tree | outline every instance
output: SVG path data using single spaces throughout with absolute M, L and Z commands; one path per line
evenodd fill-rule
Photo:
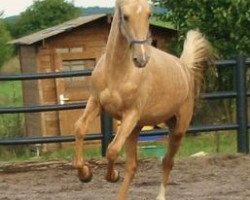
M 74 6 L 72 2 L 71 3 L 66 1 L 67 0 L 37 0 L 21 14 L 19 18 L 14 25 L 13 30 L 14 34 L 13 32 L 14 37 L 18 37 L 26 35 L 30 33 L 38 31 L 55 25 L 59 24 L 63 22 L 79 16 L 80 14 L 80 10 Z
M 13 52 L 13 50 L 12 46 L 7 43 L 11 40 L 10 34 L 7 30 L 4 23 L 3 19 L 1 19 L 1 17 L 2 13 L 0 13 L 0 44 L 0 68 L 4 63 L 4 62 L 8 60 L 11 56 Z
M 179 40 L 173 48 L 177 54 L 181 54 L 184 37 L 187 31 L 191 29 L 199 29 L 209 40 L 220 58 L 232 58 L 238 54 L 248 57 L 250 56 L 250 34 L 249 30 L 250 24 L 250 0 L 198 0 L 156 0 L 154 1 L 169 11 L 159 16 L 163 21 L 170 21 L 174 24 L 180 35 Z M 194 121 L 201 122 L 202 120 L 207 122 L 212 121 L 227 122 L 232 121 L 234 114 L 234 103 L 231 99 L 227 101 L 221 101 L 217 102 L 217 111 L 215 108 L 215 104 L 199 104 L 200 109 L 196 114 L 197 116 Z M 234 79 L 233 70 L 229 68 L 217 68 L 217 73 L 219 78 L 215 80 L 211 80 L 210 76 L 206 76 L 206 88 L 215 91 L 229 91 L 233 89 L 233 81 Z M 203 114 L 205 113 L 214 113 L 213 117 Z M 208 112 L 213 110 L 216 112 Z
M 214 1 L 206 0 L 185 0 L 187 1 L 179 0 L 156 0 L 160 5 L 167 8 L 168 12 L 160 16 L 163 20 L 167 20 L 173 22 L 179 31 L 182 37 L 187 31 L 187 30 L 197 28 L 206 35 L 213 45 L 218 52 L 219 56 L 226 58 L 231 57 L 237 54 L 241 54 L 246 56 L 250 56 L 250 34 L 249 30 L 250 24 L 250 0 L 228 0 L 224 1 L 220 0 L 212 0 Z

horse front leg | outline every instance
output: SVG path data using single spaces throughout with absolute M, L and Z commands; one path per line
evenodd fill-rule
M 137 152 L 138 134 L 141 129 L 140 127 L 136 127 L 132 132 L 130 136 L 127 139 L 126 144 L 125 142 L 126 150 L 126 170 L 124 180 L 120 189 L 117 200 L 118 199 L 125 199 L 127 195 L 129 188 L 130 185 L 133 179 L 137 169 Z
M 138 113 L 135 111 L 130 111 L 132 112 L 128 112 L 123 116 L 121 126 L 119 127 L 115 137 L 108 147 L 106 156 L 108 161 L 108 165 L 107 170 L 106 180 L 110 182 L 115 182 L 119 180 L 119 176 L 118 172 L 114 169 L 114 165 L 115 161 L 117 158 L 119 153 L 123 146 L 125 142 L 136 126 L 139 118 Z
M 92 177 L 92 173 L 90 168 L 85 162 L 82 155 L 82 151 L 83 147 L 84 137 L 88 129 L 90 123 L 99 115 L 100 111 L 100 107 L 96 100 L 91 96 L 88 100 L 86 108 L 83 114 L 78 120 L 75 124 L 74 135 L 75 133 L 75 157 L 73 165 L 77 169 L 79 178 L 82 182 L 87 182 L 91 181 Z

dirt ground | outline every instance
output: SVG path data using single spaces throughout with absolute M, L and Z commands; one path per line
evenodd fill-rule
M 93 168 L 94 176 L 92 182 L 84 184 L 80 182 L 76 176 L 76 171 L 73 170 L 70 162 L 29 163 L 12 165 L 0 164 L 0 200 L 53 200 L 57 199 L 64 200 L 110 200 L 115 199 L 120 183 L 107 183 L 104 179 L 106 166 L 104 161 L 89 161 Z M 250 156 L 243 156 L 223 156 L 213 157 L 193 158 L 177 161 L 171 175 L 171 179 L 167 196 L 169 200 L 250 200 Z M 139 161 L 139 168 L 129 194 L 129 200 L 154 200 L 157 195 L 160 183 L 161 172 L 160 161 L 156 159 L 147 159 Z M 120 171 L 122 176 L 124 175 L 123 164 L 121 161 L 117 166 Z

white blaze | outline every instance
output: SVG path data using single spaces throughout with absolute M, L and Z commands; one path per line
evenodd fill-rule
M 137 9 L 136 13 L 139 14 L 142 12 L 142 6 L 140 4 Z
M 143 60 L 146 60 L 145 49 L 143 44 L 142 43 L 141 48 L 142 52 Z

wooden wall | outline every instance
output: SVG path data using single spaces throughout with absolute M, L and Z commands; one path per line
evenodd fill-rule
M 37 72 L 47 72 L 58 71 L 58 64 L 56 60 L 57 53 L 57 49 L 70 48 L 74 48 L 81 47 L 83 52 L 82 53 L 86 52 L 86 54 L 94 57 L 98 60 L 104 51 L 108 35 L 108 31 L 107 24 L 102 20 L 97 20 L 96 22 L 88 24 L 86 27 L 80 27 L 68 32 L 59 35 L 55 37 L 52 37 L 46 40 L 39 46 L 37 56 Z M 46 80 L 39 80 L 40 100 L 40 104 L 55 104 L 59 103 L 57 92 L 57 84 L 55 79 L 50 79 Z M 41 114 L 42 122 L 42 132 L 43 136 L 52 136 L 56 135 L 65 134 L 60 132 L 59 112 L 47 112 Z M 47 149 L 51 150 L 51 146 Z
M 92 53 L 99 56 L 103 53 L 104 53 L 109 31 L 109 24 L 107 27 L 107 23 L 106 18 L 103 18 L 79 27 L 69 32 L 66 32 L 54 37 L 49 38 L 46 42 L 50 47 L 51 49 L 62 48 L 81 47 L 83 48 L 83 52 L 87 51 L 89 55 L 91 51 Z
M 45 105 L 47 104 L 51 105 L 53 104 L 57 104 L 57 97 L 56 92 L 55 79 L 45 79 L 43 80 L 39 80 L 39 91 L 40 95 L 39 104 Z M 52 51 L 48 45 L 41 45 L 38 47 L 38 51 L 36 59 L 37 59 L 37 72 L 54 72 L 54 64 Z M 45 112 L 41 113 L 42 128 L 41 131 L 43 136 L 53 136 L 60 135 L 60 133 L 58 123 L 58 115 L 57 111 L 52 111 L 54 112 Z M 44 151 L 55 149 L 59 147 L 61 145 L 57 144 L 51 144 L 49 145 L 44 145 Z

